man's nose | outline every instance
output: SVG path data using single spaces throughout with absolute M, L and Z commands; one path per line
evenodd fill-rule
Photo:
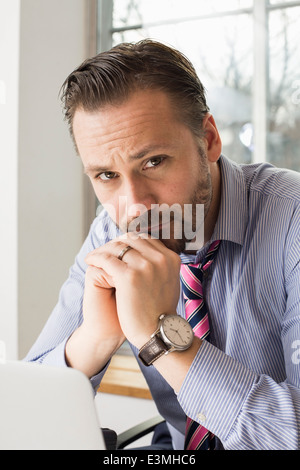
M 151 190 L 148 184 L 142 179 L 136 178 L 132 178 L 124 184 L 123 193 L 124 202 L 126 203 L 126 207 L 127 219 L 130 220 L 143 214 L 151 209 L 151 205 L 156 203 L 154 195 Z

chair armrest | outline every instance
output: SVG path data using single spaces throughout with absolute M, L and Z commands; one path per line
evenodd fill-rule
M 104 440 L 106 448 L 106 450 L 116 450 L 117 436 L 116 432 L 115 431 L 108 428 L 101 428 L 102 433 Z
M 153 431 L 157 425 L 166 421 L 161 416 L 157 416 L 141 423 L 119 434 L 117 438 L 117 444 L 116 449 L 122 449 L 133 442 L 142 437 Z

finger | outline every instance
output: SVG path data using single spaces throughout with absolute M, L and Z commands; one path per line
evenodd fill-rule
M 156 252 L 159 252 L 166 255 L 169 250 L 160 240 L 152 237 L 148 234 L 143 233 L 137 234 L 129 232 L 118 239 L 123 240 L 127 242 L 133 248 L 138 251 L 144 256 L 149 259 L 154 256 Z
M 141 266 L 144 259 L 143 254 L 136 250 L 132 247 L 128 245 L 128 242 L 124 243 L 120 243 L 112 244 L 111 243 L 110 247 L 103 250 L 95 250 L 88 255 L 85 260 L 89 266 L 93 266 L 100 269 L 105 269 L 106 263 L 114 261 L 115 267 L 120 269 L 124 267 L 124 263 L 133 267 L 137 267 Z
M 118 259 L 116 255 L 110 252 L 106 251 L 99 251 L 95 250 L 95 251 L 91 253 L 87 256 L 85 260 L 88 265 L 98 269 L 103 273 L 105 273 L 105 278 L 108 279 L 111 286 L 115 286 L 114 281 L 114 277 L 117 273 L 119 276 L 121 272 L 122 275 L 122 271 L 126 270 L 126 264 Z
M 104 245 L 97 248 L 87 255 L 85 259 L 86 264 L 91 264 L 91 255 L 95 253 L 110 253 L 118 258 L 122 255 L 123 259 L 125 256 L 124 250 L 129 246 L 148 258 L 153 257 L 157 251 L 165 253 L 167 249 L 158 239 L 152 239 L 146 234 L 141 234 L 139 235 L 131 233 L 127 233 L 116 239 L 110 241 Z M 128 257 L 126 252 L 126 258 Z
M 169 249 L 158 239 L 156 239 L 145 233 L 140 234 L 129 232 L 121 236 L 96 249 L 87 256 L 85 260 L 86 264 L 102 267 L 102 260 L 101 256 L 94 256 L 97 254 L 109 254 L 115 257 L 120 261 L 128 265 L 133 266 L 133 263 L 137 263 L 139 266 L 143 266 L 143 261 L 151 261 L 153 264 L 165 262 L 165 257 L 173 259 L 175 257 L 179 257 L 173 251 Z M 124 252 L 128 246 L 132 247 L 128 252 Z
M 87 270 L 86 273 L 86 283 L 89 282 L 93 283 L 94 286 L 99 287 L 106 289 L 110 289 L 114 288 L 112 278 L 101 268 L 90 265 Z
M 92 255 L 98 253 L 108 253 L 112 254 L 117 257 L 119 256 L 124 248 L 129 245 L 123 241 L 118 239 L 114 239 L 99 247 L 89 253 L 85 258 L 85 262 L 90 265 L 90 260 Z

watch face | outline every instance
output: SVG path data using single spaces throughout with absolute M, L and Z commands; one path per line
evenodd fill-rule
M 172 346 L 178 349 L 184 350 L 190 347 L 193 341 L 193 331 L 190 325 L 186 320 L 181 317 L 177 315 L 166 315 L 163 319 L 161 332 L 164 340 L 170 342 Z

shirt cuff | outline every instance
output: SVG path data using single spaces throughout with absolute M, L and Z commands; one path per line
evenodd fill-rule
M 180 404 L 187 416 L 196 421 L 218 437 L 221 441 L 226 439 L 235 422 L 248 395 L 253 384 L 258 380 L 258 376 L 252 371 L 211 344 L 204 340 L 190 368 L 177 397 Z
M 65 358 L 65 349 L 66 343 L 68 340 L 68 338 L 47 353 L 43 357 L 41 361 L 43 364 L 58 367 L 67 367 L 67 364 Z

